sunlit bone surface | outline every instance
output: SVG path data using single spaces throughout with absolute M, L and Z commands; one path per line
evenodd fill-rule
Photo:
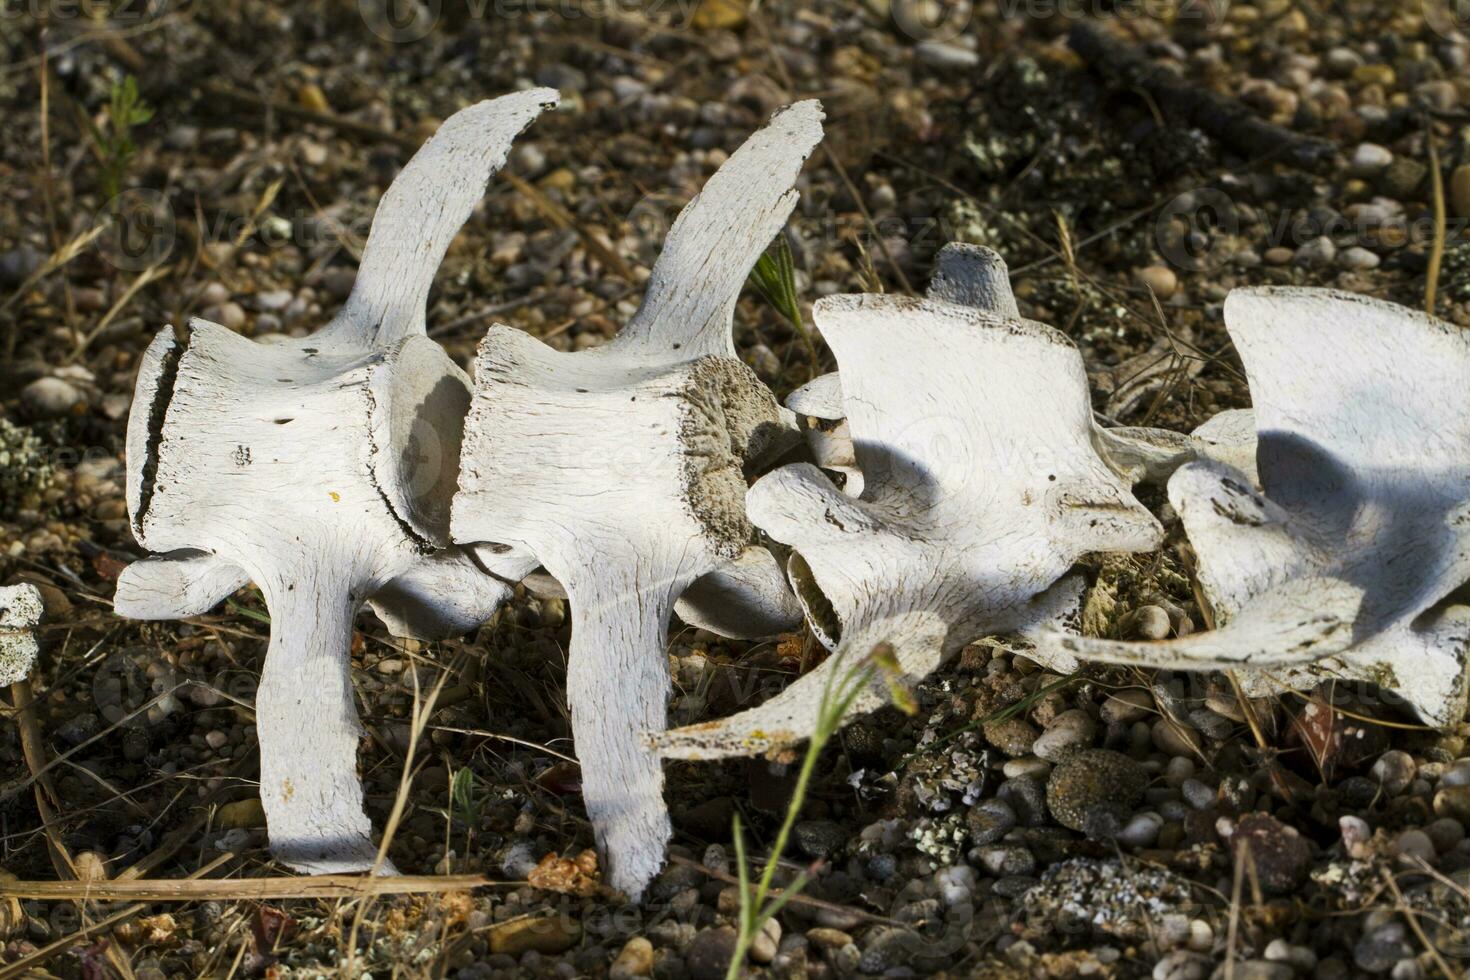
M 196 318 L 179 339 L 167 328 L 151 343 L 141 366 L 127 440 L 129 510 L 136 539 L 159 556 L 132 564 L 119 579 L 114 608 L 123 615 L 152 620 L 198 615 L 250 580 L 261 589 L 271 616 L 270 642 L 254 704 L 261 757 L 260 788 L 273 854 L 296 869 L 313 873 L 359 871 L 377 866 L 356 765 L 360 733 L 348 671 L 353 618 L 363 601 L 373 601 L 392 628 L 421 634 L 462 632 L 488 617 L 509 591 L 499 579 L 483 574 L 448 541 L 448 504 L 455 487 L 461 431 L 470 396 L 468 378 L 425 333 L 425 304 L 436 268 L 519 132 L 558 97 L 552 89 L 537 89 L 482 103 L 453 115 L 411 160 L 380 201 L 352 293 L 338 317 L 312 337 L 261 344 Z M 507 578 L 528 572 L 535 562 L 511 557 Z
M 731 331 L 734 306 L 750 268 L 785 223 L 796 202 L 796 176 L 822 134 L 820 104 L 806 101 L 782 109 L 727 160 L 672 226 L 639 312 L 608 346 L 564 354 L 511 327 L 492 326 L 475 361 L 475 398 L 466 431 L 459 493 L 453 507 L 453 538 L 463 542 L 497 541 L 534 554 L 566 589 L 573 617 L 567 692 L 586 805 L 614 887 L 636 897 L 660 867 L 670 830 L 659 758 L 639 743 L 640 732 L 663 729 L 670 686 L 666 649 L 668 621 L 676 600 L 699 579 L 704 599 L 725 597 L 701 617 L 694 602 L 687 616 L 723 630 L 787 628 L 800 620 L 773 559 L 752 544 L 754 531 L 745 515 L 746 470 L 797 439 L 790 416 L 736 355 Z

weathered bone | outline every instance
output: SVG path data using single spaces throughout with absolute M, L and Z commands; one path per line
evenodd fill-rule
M 938 300 L 879 296 L 837 296 L 818 301 L 814 319 L 838 357 L 864 490 L 860 499 L 845 495 L 810 464 L 788 465 L 758 480 L 746 497 L 751 520 L 794 551 L 790 575 L 817 634 L 837 650 L 824 664 L 763 705 L 727 719 L 650 736 L 664 755 L 699 759 L 750 754 L 796 742 L 810 735 L 829 673 L 849 669 L 881 643 L 888 643 L 909 679 L 922 678 L 948 656 L 981 635 L 1026 629 L 1075 609 L 1076 583 L 1057 584 L 1085 551 L 1147 551 L 1160 543 L 1161 528 L 1093 449 L 1090 402 L 1080 354 L 1065 336 L 1044 325 Z M 887 681 L 877 678 L 853 706 L 857 713 L 886 703 Z
M 1004 260 L 990 248 L 962 243 L 949 243 L 940 250 L 927 295 L 932 299 L 976 307 L 1001 319 L 1020 319 Z M 1162 483 L 1182 464 L 1210 453 L 1212 446 L 1197 433 L 1189 436 L 1163 429 L 1146 427 L 1103 428 L 1093 423 L 1093 438 L 1097 452 L 1121 475 L 1133 483 Z M 847 482 L 843 489 L 851 496 L 861 496 L 863 478 L 853 459 L 851 437 L 846 426 L 840 375 L 835 372 L 814 379 L 787 396 L 786 407 L 809 420 L 804 431 L 809 449 L 820 468 L 842 473 Z M 1223 438 L 1235 432 L 1222 428 L 1216 435 Z M 1253 453 L 1254 432 L 1248 434 Z
M 542 88 L 481 103 L 452 116 L 416 154 L 381 199 L 354 288 L 340 315 L 311 338 L 259 344 L 196 318 L 179 341 L 168 328 L 150 345 L 141 368 L 127 438 L 129 512 L 138 542 L 163 556 L 134 563 L 120 576 L 114 608 L 136 618 L 177 618 L 201 613 L 249 580 L 260 587 L 271 615 L 270 642 L 255 703 L 261 758 L 260 792 L 275 856 L 299 870 L 318 873 L 369 870 L 377 858 L 355 765 L 360 734 L 349 676 L 353 616 L 371 598 L 392 628 L 421 633 L 461 631 L 489 617 L 509 590 L 499 579 L 482 574 L 448 539 L 449 502 L 455 486 L 463 418 L 470 401 L 469 379 L 424 332 L 424 307 L 436 268 L 518 133 L 558 96 Z M 536 564 L 522 557 L 519 575 Z
M 659 869 L 670 831 L 659 758 L 641 746 L 638 733 L 663 729 L 670 684 L 666 651 L 668 618 L 677 598 L 698 580 L 723 567 L 723 575 L 704 584 L 718 593 L 748 596 L 775 588 L 769 607 L 779 607 L 784 587 L 766 560 L 747 551 L 754 531 L 745 516 L 746 465 L 796 436 L 772 395 L 734 355 L 732 311 L 749 269 L 786 221 L 797 200 L 793 187 L 804 161 L 821 137 L 821 108 L 814 100 L 785 108 L 729 158 L 672 226 L 640 310 L 615 340 L 600 349 L 562 354 L 519 331 L 496 324 L 481 345 L 451 527 L 456 542 L 501 542 L 535 555 L 566 588 L 573 617 L 567 691 L 586 804 L 614 886 L 636 897 Z
M 1466 658 L 1470 651 L 1470 608 L 1462 591 L 1470 574 L 1470 333 L 1393 304 L 1328 290 L 1270 288 L 1236 290 L 1225 301 L 1226 321 L 1250 383 L 1258 431 L 1259 493 L 1252 475 L 1213 459 L 1185 465 L 1169 480 L 1169 495 L 1198 557 L 1198 578 L 1220 628 L 1170 641 L 1139 644 L 1053 635 L 1044 643 L 1084 658 L 1171 668 L 1274 668 L 1242 672 L 1247 694 L 1261 694 L 1332 678 L 1372 682 L 1403 697 L 1425 721 L 1442 727 L 1462 719 L 1466 706 Z M 1239 428 L 1240 416 L 1215 427 Z
M 7 686 L 26 679 L 34 665 L 40 650 L 33 630 L 40 622 L 43 611 L 42 595 L 34 584 L 19 585 L 0 587 L 0 685 Z

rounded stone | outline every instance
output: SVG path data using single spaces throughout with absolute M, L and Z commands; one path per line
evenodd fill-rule
M 63 379 L 51 377 L 43 377 L 29 383 L 21 392 L 21 403 L 31 415 L 45 419 L 59 418 L 70 413 L 83 403 L 83 395 L 72 385 Z
M 1178 279 L 1176 273 L 1167 266 L 1159 265 L 1152 265 L 1137 270 L 1134 275 L 1138 282 L 1149 289 L 1161 300 L 1168 300 L 1178 289 Z
M 1057 715 L 1032 745 L 1032 752 L 1041 759 L 1056 763 L 1075 752 L 1090 746 L 1096 733 L 1096 724 L 1086 712 L 1080 709 L 1072 709 Z
M 609 970 L 609 980 L 627 980 L 650 975 L 653 969 L 654 951 L 651 942 L 646 938 L 639 936 L 629 940 L 612 964 Z
M 1017 817 L 1012 807 L 1001 799 L 982 800 L 967 812 L 967 823 L 972 843 L 978 846 L 988 845 L 999 840 L 1017 825 Z
M 695 936 L 685 954 L 685 961 L 693 980 L 723 980 L 733 958 L 737 942 L 737 933 L 731 926 L 706 928 Z
M 1252 813 L 1242 817 L 1236 823 L 1230 836 L 1230 846 L 1236 862 L 1247 861 L 1253 862 L 1255 873 L 1263 892 L 1274 895 L 1291 894 L 1304 881 L 1311 858 L 1311 844 L 1294 828 L 1283 824 L 1267 813 Z
M 1091 749 L 1075 753 L 1055 768 L 1047 784 L 1046 799 L 1049 810 L 1057 821 L 1068 828 L 1079 831 L 1084 829 L 1088 811 L 1095 807 L 1109 805 L 1129 810 L 1141 800 L 1148 782 L 1147 774 L 1139 763 L 1125 755 L 1111 750 Z
M 985 738 L 992 746 L 1011 757 L 1018 757 L 1031 754 L 1033 745 L 1038 737 L 1035 727 L 1022 718 L 1014 716 L 1003 720 L 986 723 L 982 728 Z

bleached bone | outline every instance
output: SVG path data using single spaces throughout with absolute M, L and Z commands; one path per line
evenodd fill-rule
M 1470 608 L 1462 591 L 1470 575 L 1470 333 L 1394 304 L 1328 290 L 1269 288 L 1232 291 L 1225 304 L 1226 322 L 1250 383 L 1258 434 L 1259 492 L 1250 474 L 1213 459 L 1185 465 L 1171 479 L 1167 491 L 1198 557 L 1198 578 L 1220 628 L 1170 641 L 1137 644 L 1056 635 L 1045 641 L 1083 658 L 1175 668 L 1264 668 L 1242 672 L 1248 695 L 1335 678 L 1371 682 L 1404 698 L 1426 722 L 1442 727 L 1462 720 L 1466 706 L 1466 658 L 1470 651 Z M 1221 425 L 1239 426 L 1240 416 Z
M 949 243 L 940 250 L 927 295 L 931 299 L 972 306 L 1009 321 L 1020 318 L 1004 260 L 990 248 L 962 243 Z M 1209 446 L 1201 440 L 1165 429 L 1142 427 L 1103 428 L 1093 423 L 1095 450 L 1121 475 L 1133 483 L 1162 483 L 1182 464 L 1205 454 Z M 862 476 L 853 459 L 850 434 L 843 422 L 845 412 L 840 375 L 835 372 L 816 378 L 791 393 L 786 400 L 787 407 L 810 420 L 804 430 L 808 447 L 819 467 L 841 473 L 848 480 L 844 488 L 852 497 L 862 495 Z
M 40 622 L 43 612 L 42 595 L 35 585 L 28 584 L 0 587 L 0 685 L 7 686 L 27 679 L 40 650 L 33 630 Z
M 349 676 L 353 618 L 363 601 L 371 600 L 392 628 L 422 634 L 459 632 L 489 617 L 510 590 L 501 580 L 483 574 L 448 538 L 449 505 L 456 481 L 462 425 L 470 400 L 469 379 L 424 331 L 425 304 L 435 270 L 519 132 L 559 97 L 548 88 L 488 100 L 452 116 L 414 156 L 380 201 L 353 291 L 337 318 L 312 337 L 266 345 L 195 318 L 180 341 L 166 328 L 149 347 L 141 366 L 127 438 L 129 512 L 138 542 L 163 555 L 131 564 L 119 578 L 114 608 L 135 618 L 178 618 L 203 612 L 249 580 L 260 587 L 271 615 L 270 641 L 255 702 L 261 759 L 260 788 L 274 854 L 292 867 L 316 874 L 373 868 L 376 856 L 355 763 L 360 733 Z M 511 581 L 535 567 L 528 557 L 506 556 Z
M 769 636 L 796 628 L 802 620 L 803 610 L 788 586 L 781 566 L 767 548 L 755 544 L 744 549 L 734 558 L 695 580 L 684 592 L 675 605 L 675 613 L 686 623 L 726 637 L 747 638 Z
M 561 353 L 511 327 L 492 326 L 477 355 L 474 403 L 468 420 L 452 526 L 456 542 L 498 541 L 535 555 L 567 590 L 573 618 L 567 689 L 585 802 L 614 887 L 636 897 L 660 867 L 670 831 L 659 758 L 640 744 L 639 733 L 664 728 L 670 682 L 666 652 L 668 618 L 676 600 L 696 581 L 723 567 L 728 573 L 712 587 L 744 595 L 768 588 L 785 589 L 760 556 L 729 566 L 747 552 L 754 532 L 745 515 L 746 465 L 797 438 L 792 421 L 754 374 L 736 358 L 731 329 L 734 306 L 749 269 L 785 223 L 797 200 L 792 186 L 821 133 L 821 105 L 811 100 L 782 109 L 730 157 L 673 224 L 639 312 L 608 346 L 577 353 Z
M 790 573 L 815 632 L 836 651 L 824 664 L 766 703 L 724 720 L 653 735 L 650 740 L 665 756 L 714 758 L 763 752 L 809 736 L 830 672 L 850 669 L 881 643 L 889 644 L 908 679 L 921 678 L 964 645 L 986 634 L 1025 630 L 1075 609 L 1076 583 L 1057 584 L 1087 551 L 1143 551 L 1158 546 L 1162 529 L 1094 450 L 1089 396 L 1080 354 L 1066 337 L 1049 327 L 939 300 L 878 296 L 836 296 L 817 301 L 813 316 L 841 365 L 849 421 L 865 482 L 860 500 L 841 493 L 810 463 L 785 466 L 759 479 L 746 496 L 752 522 L 794 550 Z M 876 679 L 854 705 L 854 713 L 874 709 L 887 701 L 887 679 Z

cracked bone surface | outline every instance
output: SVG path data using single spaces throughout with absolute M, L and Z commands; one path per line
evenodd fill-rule
M 248 581 L 260 587 L 271 615 L 270 640 L 255 703 L 260 755 L 260 790 L 274 855 L 294 868 L 317 874 L 374 868 L 377 854 L 355 764 L 360 733 L 349 675 L 353 617 L 365 599 L 396 629 L 421 634 L 462 632 L 485 620 L 509 592 L 504 583 L 479 571 L 448 539 L 449 505 L 455 487 L 463 419 L 471 398 L 469 379 L 425 333 L 425 304 L 436 268 L 520 131 L 559 97 L 546 88 L 481 102 L 450 117 L 408 163 L 381 199 L 352 292 L 338 317 L 310 338 L 259 344 L 197 318 L 178 340 L 171 328 L 163 330 L 144 354 L 127 435 L 128 505 L 135 537 L 158 556 L 133 563 L 120 576 L 114 606 L 121 615 L 151 619 L 188 617 L 205 611 Z M 535 562 L 512 555 L 506 558 L 508 579 L 532 570 Z
M 1130 643 L 1066 636 L 1044 638 L 1044 644 L 1084 658 L 1178 669 L 1247 668 L 1239 673 L 1247 694 L 1259 695 L 1334 679 L 1371 682 L 1402 699 L 1430 724 L 1446 727 L 1462 719 L 1466 708 L 1466 660 L 1470 645 L 1470 427 L 1470 332 L 1394 304 L 1330 290 L 1261 287 L 1234 291 L 1225 300 L 1225 322 L 1246 370 L 1255 412 L 1258 478 L 1217 459 L 1189 463 L 1170 479 L 1167 492 L 1198 558 L 1197 577 L 1220 628 L 1169 641 Z M 1238 416 L 1219 425 L 1239 427 Z
M 480 348 L 451 526 L 456 542 L 501 542 L 534 554 L 566 589 L 573 619 L 566 688 L 586 805 L 614 887 L 637 897 L 661 866 L 670 831 L 660 759 L 641 744 L 640 732 L 662 730 L 671 686 L 666 651 L 668 621 L 676 599 L 699 579 L 706 596 L 768 595 L 767 616 L 795 625 L 781 610 L 785 588 L 774 562 L 749 547 L 754 531 L 745 515 L 746 468 L 797 438 L 770 391 L 736 358 L 731 329 L 734 305 L 751 266 L 784 225 L 796 202 L 794 183 L 822 133 L 820 104 L 810 100 L 784 108 L 731 156 L 675 221 L 653 270 L 643 305 L 622 332 L 603 348 L 564 354 L 513 328 L 494 325 Z
M 27 679 L 40 650 L 33 630 L 39 625 L 43 612 L 43 600 L 38 588 L 30 583 L 0 587 L 0 685 L 9 685 Z
M 1161 527 L 1093 448 L 1090 400 L 1080 354 L 1064 334 L 1041 324 L 932 297 L 836 296 L 818 301 L 813 316 L 840 363 L 847 417 L 863 479 L 862 497 L 845 495 L 811 464 L 787 465 L 758 480 L 747 496 L 751 521 L 795 552 L 789 570 L 816 633 L 836 651 L 824 664 L 767 702 L 726 719 L 654 735 L 649 741 L 667 757 L 710 758 L 753 754 L 802 740 L 811 733 L 830 672 L 850 670 L 880 644 L 888 644 L 907 678 L 919 679 L 964 645 L 986 634 L 1027 630 L 1066 614 L 1078 592 L 1070 567 L 1086 551 L 1149 551 L 1161 542 Z M 855 714 L 886 703 L 886 680 L 877 677 L 852 708 Z

